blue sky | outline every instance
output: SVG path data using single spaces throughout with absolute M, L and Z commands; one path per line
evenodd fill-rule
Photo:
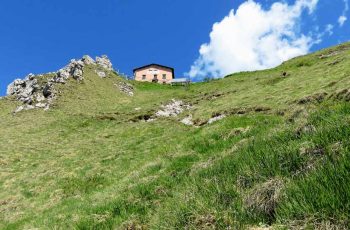
M 228 73 L 242 70 L 259 69 L 275 65 L 283 58 L 288 58 L 294 55 L 312 51 L 349 40 L 350 24 L 344 17 L 342 27 L 338 21 L 341 15 L 347 18 L 349 13 L 346 9 L 345 0 L 296 0 L 280 1 L 266 0 L 262 1 L 216 0 L 106 0 L 102 1 L 90 0 L 1 0 L 0 5 L 0 95 L 4 95 L 8 84 L 16 78 L 22 78 L 29 73 L 42 73 L 55 71 L 67 64 L 71 58 L 79 58 L 86 54 L 93 56 L 107 54 L 113 62 L 115 69 L 130 75 L 134 67 L 154 62 L 174 67 L 178 77 L 186 75 L 198 79 L 204 76 L 220 76 Z M 236 48 L 246 45 L 239 28 L 247 28 L 244 14 L 248 14 L 251 9 L 257 10 L 262 16 L 271 18 L 264 25 L 271 35 L 264 40 L 258 33 L 259 43 L 255 43 L 256 31 L 261 27 L 252 27 L 252 31 L 245 31 L 246 36 L 251 36 L 251 43 L 242 50 Z M 285 19 L 284 25 L 271 25 L 275 12 L 270 7 L 277 2 L 294 10 L 298 2 L 304 4 L 299 12 Z M 244 62 L 239 58 L 257 47 L 266 47 L 251 58 L 247 57 Z M 268 50 L 270 38 L 283 40 L 278 47 Z M 276 26 L 281 30 L 290 30 L 293 36 L 280 31 L 276 33 Z M 266 57 L 267 53 L 282 53 L 281 56 Z M 271 60 L 265 63 L 254 57 Z M 288 19 L 294 22 L 290 29 Z M 228 51 L 220 45 L 227 45 Z M 214 22 L 219 26 L 213 29 Z M 260 32 L 266 35 L 266 30 Z M 302 39 L 304 36 L 310 40 Z

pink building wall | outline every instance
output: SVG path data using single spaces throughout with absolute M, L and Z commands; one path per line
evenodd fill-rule
M 171 69 L 155 65 L 154 65 L 146 67 L 134 71 L 134 79 L 137 81 L 153 82 L 152 81 L 155 77 L 156 76 L 158 80 L 158 83 L 165 84 L 171 83 L 170 82 L 173 78 L 174 80 L 173 72 Z

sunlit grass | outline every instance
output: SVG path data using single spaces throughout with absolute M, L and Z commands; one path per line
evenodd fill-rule
M 113 84 L 123 80 L 111 72 L 106 79 L 99 78 L 92 67 L 85 67 L 84 82 L 70 81 L 58 88 L 59 94 L 51 111 L 35 110 L 12 114 L 18 103 L 12 98 L 0 99 L 0 229 L 53 229 L 80 229 L 167 229 L 244 228 L 262 225 L 287 228 L 308 226 L 312 228 L 329 226 L 345 229 L 349 228 L 349 136 L 350 107 L 343 90 L 350 87 L 349 43 L 341 46 L 291 60 L 274 69 L 263 71 L 240 73 L 207 83 L 192 84 L 189 89 L 146 83 L 133 82 L 136 96 L 130 97 L 122 92 Z M 192 110 L 186 111 L 177 118 L 159 119 L 153 122 L 144 122 L 138 118 L 152 114 L 173 98 L 180 99 L 192 105 Z M 190 113 L 199 124 L 218 114 L 227 114 L 226 118 L 215 123 L 198 127 L 186 126 L 178 121 Z M 326 93 L 322 103 L 314 98 L 317 93 Z

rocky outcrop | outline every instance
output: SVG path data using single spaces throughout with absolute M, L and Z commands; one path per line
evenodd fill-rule
M 162 109 L 155 113 L 157 114 L 154 114 L 158 117 L 175 117 L 184 111 L 189 109 L 192 107 L 189 105 L 184 103 L 183 101 L 179 100 L 172 99 L 172 101 L 168 104 L 161 107 Z
M 82 59 L 78 60 L 72 59 L 68 65 L 62 68 L 56 72 L 47 74 L 45 74 L 49 76 L 46 80 L 43 75 L 38 75 L 30 74 L 23 79 L 17 79 L 8 86 L 7 91 L 7 96 L 15 96 L 17 100 L 24 104 L 20 106 L 14 111 L 16 113 L 24 110 L 28 110 L 36 108 L 40 108 L 48 110 L 53 101 L 56 97 L 57 94 L 55 88 L 55 84 L 65 84 L 69 77 L 78 81 L 83 81 L 84 79 L 83 75 L 84 71 L 84 67 L 88 65 L 98 65 L 106 71 L 113 71 L 112 64 L 106 55 L 104 55 L 101 57 L 96 57 L 96 61 L 89 56 L 85 55 Z M 106 76 L 106 72 L 100 71 L 102 73 Z M 38 83 L 40 78 L 42 83 Z M 101 78 L 103 74 L 99 74 Z
M 65 83 L 65 82 L 69 77 L 73 77 L 75 80 L 82 81 L 83 79 L 83 72 L 84 62 L 81 60 L 76 61 L 74 58 L 73 60 L 71 60 L 69 64 L 63 68 L 58 71 L 56 77 L 55 76 L 52 80 L 57 83 Z
M 16 94 L 18 100 L 23 102 L 26 103 L 30 103 L 31 101 L 31 97 L 34 93 L 39 87 L 38 82 L 34 75 L 33 74 L 29 74 L 24 80 L 18 79 L 17 79 L 7 87 L 7 94 L 10 95 Z
M 102 67 L 107 70 L 111 70 L 109 71 L 113 70 L 112 64 L 108 57 L 105 55 L 100 56 L 102 57 L 96 57 L 96 64 Z
M 24 106 L 19 106 L 14 112 L 19 112 L 23 110 L 27 110 L 37 108 L 41 108 L 48 109 L 49 105 L 48 105 L 51 98 L 50 95 L 46 95 L 42 92 L 45 92 L 45 87 L 41 86 L 38 82 L 38 80 L 34 74 L 30 74 L 22 80 L 21 79 L 17 79 L 7 87 L 7 95 L 14 95 L 18 101 L 22 102 Z
M 93 59 L 88 55 L 84 55 L 82 59 L 81 59 L 84 64 L 87 65 L 95 65 L 96 63 L 94 59 Z

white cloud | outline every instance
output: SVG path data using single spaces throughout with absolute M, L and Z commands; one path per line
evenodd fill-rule
M 318 0 L 296 0 L 293 6 L 283 2 L 277 2 L 273 4 L 270 9 L 264 10 L 261 5 L 252 0 L 248 0 L 239 6 L 236 12 L 232 11 L 220 22 L 214 24 L 210 36 L 210 42 L 202 45 L 199 51 L 200 55 L 186 75 L 195 78 L 202 78 L 206 76 L 221 77 L 227 74 L 235 72 L 270 68 L 278 65 L 282 62 L 296 56 L 308 53 L 310 47 L 318 41 L 313 40 L 312 35 L 305 35 L 300 32 L 300 17 L 305 10 L 310 14 L 314 12 L 317 6 Z M 333 27 L 328 25 L 327 32 L 331 35 Z
M 333 31 L 334 27 L 332 24 L 328 24 L 326 25 L 325 34 L 326 32 L 329 36 L 333 35 Z
M 338 21 L 339 26 L 342 27 L 347 20 L 346 14 L 349 10 L 349 4 L 348 0 L 343 0 L 344 4 L 344 8 L 343 12 L 341 16 L 339 16 Z
M 347 19 L 347 17 L 343 15 L 341 15 L 338 19 L 339 26 L 342 27 L 346 21 Z

